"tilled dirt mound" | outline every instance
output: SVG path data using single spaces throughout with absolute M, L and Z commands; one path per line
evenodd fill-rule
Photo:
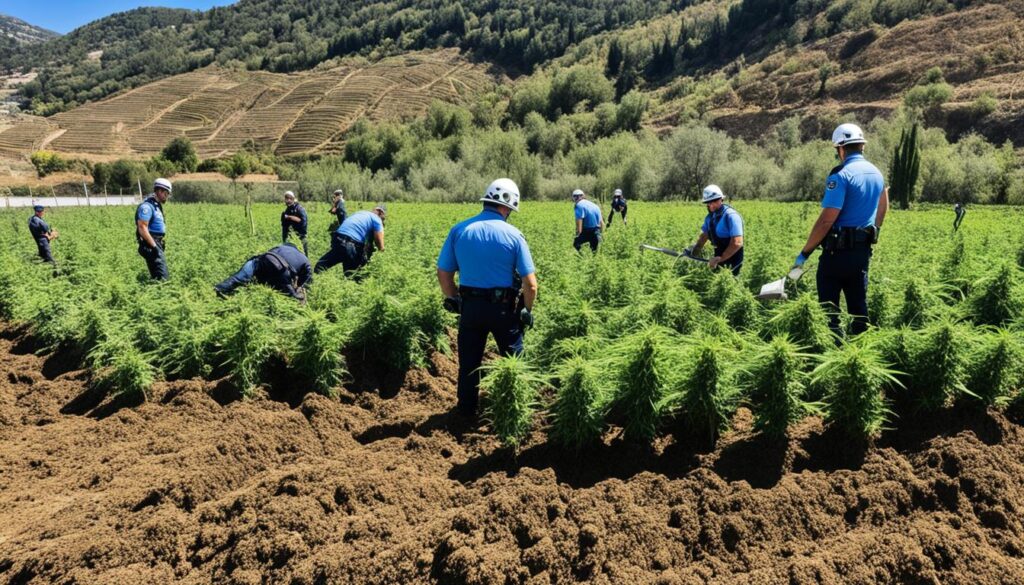
M 924 427 L 887 434 L 876 447 L 860 452 L 810 420 L 788 444 L 768 444 L 750 433 L 750 414 L 741 410 L 732 431 L 713 452 L 666 437 L 654 450 L 631 447 L 610 436 L 605 446 L 577 455 L 550 448 L 539 433 L 516 454 L 500 448 L 484 428 L 468 425 L 448 413 L 454 401 L 455 364 L 439 355 L 429 371 L 412 371 L 403 380 L 343 393 L 339 401 L 312 394 L 290 402 L 272 389 L 264 399 L 239 401 L 228 386 L 195 381 L 161 383 L 145 404 L 119 404 L 89 392 L 84 372 L 70 370 L 68 356 L 37 357 L 19 331 L 8 330 L 0 341 L 0 577 L 8 583 L 469 583 L 476 584 L 593 582 L 600 583 L 1014 583 L 1024 582 L 1024 437 L 1018 421 L 996 413 L 935 417 Z

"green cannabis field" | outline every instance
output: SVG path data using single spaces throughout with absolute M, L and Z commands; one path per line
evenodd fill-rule
M 786 301 L 758 302 L 755 291 L 786 273 L 818 212 L 816 204 L 737 202 L 746 224 L 746 261 L 740 279 L 697 263 L 639 250 L 641 242 L 680 249 L 694 241 L 705 210 L 697 204 L 631 204 L 628 227 L 615 220 L 598 255 L 574 253 L 571 203 L 526 203 L 511 219 L 528 240 L 537 263 L 540 293 L 523 358 L 492 360 L 484 384 L 488 426 L 507 444 L 515 445 L 533 429 L 544 428 L 551 441 L 576 449 L 619 432 L 624 440 L 645 443 L 672 429 L 712 443 L 727 430 L 738 406 L 748 406 L 761 433 L 778 438 L 805 416 L 819 416 L 854 439 L 866 439 L 941 408 L 1002 408 L 1021 397 L 1024 378 L 1024 291 L 1024 211 L 1018 208 L 972 208 L 958 234 L 952 234 L 952 212 L 945 207 L 890 212 L 871 266 L 869 304 L 873 329 L 858 338 L 834 339 L 814 293 L 813 267 Z M 477 205 L 395 204 L 389 212 L 385 251 L 374 255 L 361 282 L 345 278 L 339 268 L 316 276 L 305 307 L 264 287 L 250 287 L 228 300 L 219 299 L 212 288 L 248 258 L 277 244 L 279 206 L 256 205 L 254 237 L 241 206 L 172 203 L 167 207 L 169 282 L 150 283 L 134 242 L 131 208 L 52 209 L 46 218 L 63 236 L 53 244 L 59 271 L 37 261 L 24 214 L 0 214 L 0 319 L 30 329 L 42 351 L 63 352 L 90 370 L 90 384 L 109 393 L 143 398 L 157 379 L 224 378 L 243 396 L 286 384 L 290 393 L 318 392 L 330 396 L 362 375 L 428 366 L 431 352 L 451 352 L 456 317 L 443 311 L 433 266 L 450 225 L 477 212 Z M 324 205 L 310 204 L 310 255 L 313 262 L 328 249 L 330 218 Z

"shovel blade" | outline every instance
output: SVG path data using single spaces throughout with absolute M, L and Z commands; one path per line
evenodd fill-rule
M 786 279 L 784 278 L 766 284 L 762 286 L 757 297 L 760 300 L 784 300 L 788 298 L 785 289 L 785 285 Z

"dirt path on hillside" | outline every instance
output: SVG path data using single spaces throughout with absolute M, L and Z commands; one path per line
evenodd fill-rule
M 146 404 L 119 404 L 88 390 L 87 376 L 65 352 L 40 357 L 22 330 L 6 329 L 0 337 L 0 579 L 9 583 L 470 583 L 474 584 L 594 582 L 599 583 L 1009 583 L 1024 579 L 1024 438 L 1019 419 L 983 413 L 965 418 L 935 417 L 926 428 L 886 435 L 879 447 L 859 453 L 809 420 L 788 445 L 770 445 L 750 435 L 750 413 L 742 410 L 728 439 L 713 453 L 667 438 L 652 450 L 633 448 L 610 438 L 605 446 L 579 456 L 556 452 L 537 433 L 516 456 L 498 447 L 491 436 L 446 414 L 454 399 L 455 364 L 439 355 L 429 371 L 414 371 L 399 379 L 374 380 L 362 374 L 336 401 L 284 387 L 269 388 L 261 399 L 241 401 L 227 382 L 160 382 Z

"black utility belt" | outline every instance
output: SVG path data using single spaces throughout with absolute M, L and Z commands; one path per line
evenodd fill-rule
M 830 252 L 870 248 L 873 244 L 877 242 L 877 229 L 873 227 L 865 228 L 861 228 L 843 227 L 845 228 L 834 229 L 829 232 L 821 244 L 822 249 L 827 252 Z
M 518 297 L 519 291 L 512 288 L 481 288 L 466 286 L 460 286 L 459 289 L 460 296 L 464 299 L 480 299 L 495 303 L 501 303 L 514 301 Z
M 337 235 L 336 237 L 343 242 L 350 243 L 357 246 L 363 246 L 365 242 L 360 242 L 348 236 L 344 235 Z

